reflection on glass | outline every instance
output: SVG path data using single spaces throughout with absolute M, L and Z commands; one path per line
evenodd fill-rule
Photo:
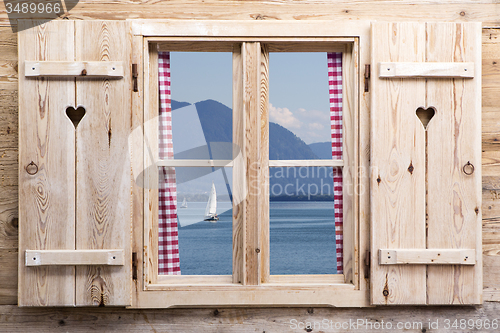
M 333 183 L 333 169 L 329 167 L 272 167 L 270 171 L 270 271 L 271 275 L 292 274 L 336 274 L 336 252 Z

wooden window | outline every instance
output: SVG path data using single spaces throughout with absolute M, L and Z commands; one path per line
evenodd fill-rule
M 218 38 L 202 37 L 179 37 L 169 29 L 152 36 L 144 36 L 142 41 L 145 75 L 149 80 L 145 81 L 145 124 L 157 115 L 156 97 L 157 85 L 155 76 L 157 50 L 182 51 L 233 51 L 233 142 L 236 152 L 231 163 L 233 170 L 233 270 L 232 276 L 197 276 L 191 275 L 161 276 L 154 270 L 157 266 L 157 238 L 155 231 L 156 211 L 151 213 L 152 201 L 146 197 L 144 202 L 145 216 L 144 242 L 148 245 L 146 249 L 144 271 L 143 290 L 137 300 L 139 307 L 154 304 L 161 306 L 185 304 L 198 304 L 205 299 L 203 295 L 212 295 L 210 304 L 223 304 L 230 294 L 240 295 L 238 302 L 246 303 L 251 295 L 250 291 L 261 293 L 266 299 L 283 288 L 299 291 L 300 299 L 292 301 L 299 305 L 316 292 L 323 290 L 326 304 L 331 304 L 326 299 L 339 294 L 353 295 L 354 299 L 342 298 L 340 302 L 346 304 L 365 304 L 366 294 L 356 289 L 353 273 L 358 270 L 352 258 L 359 240 L 354 231 L 358 224 L 354 210 L 354 185 L 357 180 L 355 173 L 357 148 L 355 147 L 358 130 L 354 124 L 357 120 L 357 86 L 356 82 L 359 42 L 355 37 L 311 37 L 291 38 L 261 37 L 248 40 L 242 36 Z M 275 165 L 294 166 L 313 164 L 317 166 L 336 167 L 345 167 L 346 234 L 349 239 L 346 243 L 346 274 L 287 275 L 269 275 L 269 166 L 274 164 L 268 157 L 268 126 L 269 52 L 323 52 L 326 65 L 326 52 L 342 52 L 344 63 L 344 136 L 346 160 L 300 161 L 276 161 Z M 168 303 L 158 304 L 146 297 L 163 293 L 173 296 L 165 299 Z M 328 106 L 328 80 L 325 80 L 325 101 Z M 332 237 L 330 246 L 335 249 L 335 237 Z M 328 69 L 325 65 L 324 74 L 327 79 Z M 135 29 L 145 29 L 139 23 Z M 175 295 L 188 295 L 182 299 Z M 325 126 L 330 125 L 329 117 Z M 267 304 L 263 299 L 259 304 Z
M 20 101 L 20 213 L 19 304 L 27 306 L 54 306 L 117 305 L 141 308 L 178 306 L 283 305 L 367 306 L 373 304 L 481 304 L 480 78 L 480 24 L 441 24 L 297 21 L 160 21 L 138 20 L 130 22 L 86 21 L 54 21 L 19 33 Z M 144 141 L 159 128 L 147 123 L 158 112 L 154 66 L 156 47 L 168 44 L 169 50 L 233 52 L 233 143 L 239 147 L 231 163 L 233 170 L 233 269 L 232 276 L 158 276 L 157 271 L 157 245 L 149 175 L 158 174 L 156 165 L 145 152 L 152 145 Z M 268 96 L 269 52 L 300 52 L 342 51 L 344 59 L 344 153 L 343 157 L 344 197 L 344 262 L 342 275 L 273 276 L 269 274 L 269 201 L 268 172 L 273 163 L 268 157 Z

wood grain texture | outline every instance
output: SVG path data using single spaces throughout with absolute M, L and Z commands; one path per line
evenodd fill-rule
M 370 211 L 370 147 L 371 143 L 370 136 L 371 114 L 371 93 L 365 91 L 359 86 L 363 81 L 366 68 L 364 65 L 370 64 L 371 55 L 370 44 L 370 38 L 366 36 L 357 38 L 359 45 L 357 50 L 354 43 L 355 50 L 359 56 L 359 66 L 356 70 L 356 78 L 358 78 L 358 91 L 359 115 L 358 150 L 359 168 L 357 171 L 359 182 L 355 190 L 359 195 L 359 224 L 358 235 L 359 239 L 358 246 L 359 246 L 358 253 L 355 253 L 355 260 L 357 260 L 359 265 L 359 274 L 357 278 L 360 290 L 369 290 L 370 286 L 370 267 L 365 263 L 370 260 L 370 248 L 371 250 L 370 237 L 371 230 Z
M 232 241 L 233 247 L 233 267 L 232 269 L 233 283 L 243 284 L 246 266 L 245 263 L 245 226 L 246 212 L 245 208 L 246 204 L 245 198 L 248 190 L 245 176 L 246 174 L 246 166 L 244 158 L 245 137 L 244 133 L 245 123 L 242 100 L 237 98 L 233 98 L 233 121 L 232 128 L 234 148 L 233 149 L 233 178 L 232 182 L 233 186 L 233 236 Z M 242 96 L 244 83 L 243 74 L 242 52 L 243 48 L 242 44 L 238 44 L 234 46 L 232 59 L 233 65 L 233 96 Z
M 2 184 L 0 192 L 0 249 L 11 250 L 17 250 L 18 246 L 18 186 L 3 186 Z
M 379 264 L 382 265 L 418 264 L 437 265 L 476 265 L 476 255 L 475 250 L 455 249 L 444 249 L 440 250 L 436 249 L 379 249 Z
M 144 242 L 144 190 L 144 140 L 140 140 L 138 145 L 128 143 L 131 150 L 132 182 L 132 238 L 131 242 L 132 260 L 132 305 L 136 299 L 135 295 L 143 289 L 144 281 L 142 278 L 143 274 Z M 142 135 L 144 119 L 144 70 L 143 55 L 144 49 L 142 37 L 134 36 L 132 42 L 132 63 L 138 65 L 138 92 L 131 91 L 132 97 L 131 132 L 138 131 Z
M 462 167 L 469 162 L 477 166 L 481 164 L 481 148 L 480 135 L 481 127 L 480 80 L 476 79 L 451 79 L 427 80 L 426 97 L 426 107 L 435 107 L 436 113 L 427 126 L 428 137 L 427 202 L 428 223 L 427 238 L 427 249 L 476 249 L 476 263 L 473 267 L 457 266 L 428 266 L 427 271 L 427 296 L 429 304 L 481 304 L 482 271 L 481 240 L 481 170 L 477 168 L 472 175 L 466 175 Z M 480 25 L 472 23 L 463 24 L 427 23 L 426 62 L 475 62 L 475 74 L 480 78 L 481 64 Z
M 103 20 L 140 18 L 151 19 L 200 19 L 279 20 L 319 20 L 370 20 L 399 21 L 403 20 L 424 22 L 431 21 L 482 22 L 485 27 L 492 26 L 498 26 L 498 4 L 493 0 L 483 1 L 479 3 L 470 1 L 457 1 L 453 2 L 443 1 L 436 2 L 398 1 L 351 1 L 345 0 L 325 1 L 311 0 L 296 2 L 290 2 L 285 0 L 266 2 L 228 0 L 190 1 L 176 0 L 165 2 L 133 2 L 125 0 L 110 2 L 87 1 L 78 3 L 66 17 L 70 19 L 99 19 Z M 0 15 L 0 25 L 7 27 L 10 23 L 3 9 Z
M 2 268 L 0 271 L 0 304 L 16 304 L 17 306 L 18 290 L 17 270 L 18 264 L 18 253 L 17 249 L 0 249 L 0 265 Z
M 423 78 L 439 78 L 462 77 L 474 78 L 474 63 L 456 62 L 434 62 L 430 63 L 412 62 L 382 62 L 378 64 L 378 73 L 379 77 L 392 78 L 408 78 L 412 77 Z
M 261 144 L 261 102 L 260 97 L 261 87 L 260 83 L 261 71 L 261 43 L 248 43 L 246 42 L 242 44 L 243 90 L 243 109 L 245 141 L 241 149 L 245 153 L 244 158 L 246 173 L 245 175 L 248 186 L 248 193 L 245 199 L 245 248 L 245 275 L 243 285 L 256 285 L 260 284 L 261 264 L 260 244 L 261 224 L 259 223 L 260 213 L 260 201 L 262 182 L 260 169 L 261 167 L 260 154 Z
M 146 185 L 144 193 L 144 228 L 143 235 L 144 253 L 143 281 L 145 289 L 150 284 L 155 284 L 158 276 L 158 227 L 159 205 L 158 187 L 159 181 L 159 171 L 156 165 L 156 161 L 159 157 L 159 103 L 158 78 L 158 49 L 156 44 L 152 43 L 144 43 L 144 78 L 148 78 L 147 85 L 145 80 L 144 95 L 144 181 Z
M 123 77 L 124 73 L 123 63 L 120 61 L 72 61 L 65 62 L 61 61 L 45 61 L 41 62 L 35 61 L 25 61 L 25 75 L 30 77 L 34 76 L 55 77 L 109 77 L 118 79 Z
M 18 59 L 18 43 L 17 34 L 13 32 L 9 27 L 0 27 L 0 48 L 2 51 L 1 59 L 7 61 L 12 61 L 17 63 Z
M 260 231 L 259 235 L 260 243 L 259 247 L 260 251 L 260 282 L 265 283 L 269 281 L 270 269 L 270 217 L 269 188 L 270 184 L 269 177 L 269 51 L 267 45 L 261 45 L 260 69 L 260 92 L 259 96 L 260 102 L 259 108 L 260 134 L 259 159 L 261 162 L 258 173 L 259 179 L 259 204 L 258 202 L 259 214 L 258 220 Z
M 25 266 L 54 266 L 91 265 L 124 265 L 124 250 L 26 250 L 25 255 Z
M 406 248 L 411 249 L 425 249 L 425 136 L 424 129 L 415 113 L 417 108 L 425 104 L 425 80 L 419 79 L 384 80 L 373 76 L 371 91 L 372 98 L 371 121 L 371 159 L 372 167 L 371 190 L 371 271 L 370 280 L 372 304 L 426 304 L 425 266 L 381 266 L 377 264 L 378 249 Z M 408 23 L 372 23 L 372 69 L 380 62 L 416 62 L 425 60 L 425 28 L 424 24 Z
M 150 332 L 205 332 L 209 333 L 226 332 L 242 333 L 247 332 L 306 332 L 303 328 L 290 328 L 292 318 L 300 322 L 320 323 L 325 318 L 333 321 L 334 327 L 319 329 L 325 333 L 334 333 L 347 331 L 335 328 L 335 323 L 348 322 L 354 318 L 366 319 L 369 327 L 359 327 L 358 332 L 367 333 L 375 331 L 369 329 L 371 325 L 379 324 L 383 321 L 395 328 L 398 322 L 423 323 L 404 331 L 410 333 L 420 333 L 424 330 L 428 332 L 436 331 L 428 325 L 438 320 L 441 328 L 445 318 L 459 318 L 467 320 L 491 320 L 498 317 L 500 303 L 486 302 L 482 307 L 417 307 L 401 306 L 397 308 L 391 307 L 374 307 L 362 309 L 346 308 L 293 307 L 287 308 L 231 308 L 225 307 L 201 309 L 177 309 L 145 310 L 102 308 L 97 309 L 89 308 L 83 314 L 81 309 L 29 309 L 12 306 L 0 306 L 0 322 L 5 332 L 46 333 L 61 333 L 65 332 L 84 333 L 89 332 L 89 326 L 95 332 L 117 333 Z
M 76 130 L 77 182 L 77 207 L 76 250 L 99 249 L 123 249 L 126 265 L 122 266 L 78 266 L 76 273 L 76 302 L 77 306 L 127 305 L 131 304 L 131 186 L 130 179 L 131 171 L 128 141 L 131 125 L 131 33 L 129 23 L 124 21 L 77 21 L 76 25 L 75 38 L 75 61 L 122 61 L 124 68 L 128 69 L 123 79 L 115 80 L 105 79 L 77 80 L 76 89 L 77 105 L 85 107 L 86 113 Z
M 359 251 L 359 241 L 358 232 L 359 228 L 358 203 L 356 192 L 358 182 L 357 178 L 359 145 L 358 137 L 359 131 L 359 110 L 357 78 L 359 74 L 358 70 L 359 66 L 358 58 L 359 56 L 357 42 L 345 45 L 343 52 L 343 57 L 342 61 L 343 67 L 342 71 L 343 77 L 343 98 L 342 103 L 343 121 L 343 158 L 344 166 L 343 171 L 343 237 L 343 258 L 345 283 L 352 284 L 359 287 L 359 282 L 358 278 L 359 270 L 357 266 L 358 261 L 356 255 Z
M 51 306 L 74 305 L 75 289 L 74 267 L 24 267 L 24 252 L 28 249 L 74 249 L 75 245 L 75 129 L 65 113 L 66 107 L 75 104 L 75 81 L 61 80 L 31 79 L 25 78 L 21 64 L 19 99 L 19 251 L 19 306 Z M 74 59 L 74 24 L 60 21 L 54 22 L 19 32 L 19 50 L 22 60 L 43 61 L 69 61 Z M 23 169 L 32 161 L 38 165 L 38 173 L 31 176 Z M 30 21 L 21 21 L 18 26 L 26 28 L 32 25 Z
M 334 16 L 331 12 L 335 10 L 335 16 L 335 17 L 342 16 L 350 18 L 362 17 L 369 18 L 373 18 L 374 16 L 383 17 L 382 15 L 388 15 L 405 19 L 416 17 L 420 19 L 427 18 L 429 13 L 432 15 L 442 15 L 447 18 L 451 18 L 459 20 L 476 20 L 482 17 L 491 17 L 494 13 L 494 6 L 487 11 L 480 9 L 485 6 L 481 5 L 471 7 L 467 4 L 460 3 L 460 4 L 450 6 L 449 4 L 438 4 L 430 9 L 425 5 L 412 5 L 412 10 L 408 10 L 408 5 L 391 2 L 384 3 L 380 3 L 375 7 L 367 2 L 358 7 L 357 8 L 355 3 L 351 3 L 335 8 L 337 6 L 324 5 L 321 14 L 316 13 L 316 16 L 322 15 L 323 17 Z M 201 8 L 197 14 L 196 13 L 189 17 L 187 17 L 191 14 L 187 14 L 183 11 L 185 7 L 178 5 L 179 10 L 175 12 L 162 9 L 159 11 L 156 7 L 151 10 L 148 9 L 149 4 L 133 4 L 117 5 L 117 9 L 126 6 L 131 6 L 126 10 L 124 10 L 113 12 L 109 10 L 116 7 L 110 7 L 116 4 L 104 4 L 92 3 L 90 4 L 86 4 L 82 10 L 86 13 L 81 15 L 79 14 L 74 16 L 77 18 L 92 18 L 92 16 L 100 16 L 108 18 L 120 18 L 125 17 L 128 15 L 142 15 L 145 17 L 149 17 L 152 15 L 162 16 L 169 15 L 173 17 L 177 15 L 186 18 L 192 18 L 197 15 L 201 16 L 205 16 L 208 18 L 212 15 L 216 16 L 217 15 L 232 18 L 240 16 L 243 18 L 253 19 L 257 15 L 262 15 L 262 18 L 266 18 L 265 11 L 260 11 L 265 14 L 254 14 L 251 12 L 257 12 L 258 10 L 253 11 L 249 9 L 248 10 L 242 9 L 239 11 L 240 6 L 236 6 L 234 10 L 227 10 L 220 8 L 215 15 L 211 12 Z M 0 46 L 1 52 L 0 58 L 5 58 L 3 57 L 9 54 L 14 54 L 13 59 L 17 59 L 16 36 L 11 32 L 10 27 L 5 27 L 0 34 L 0 40 L 8 32 L 11 36 L 7 46 L 3 44 Z M 6 217 L 14 219 L 17 214 L 17 200 L 9 200 L 3 200 L 0 204 L 1 207 L 5 207 L 7 213 Z M 484 238 L 490 242 L 499 242 L 500 234 L 496 230 L 492 223 L 491 226 L 484 230 Z M 483 95 L 483 104 L 499 105 L 496 101 L 499 94 L 491 90 L 487 90 Z M 103 325 L 99 326 L 101 328 L 106 327 L 110 329 L 110 324 L 116 319 L 118 325 L 124 323 L 116 318 L 112 319 L 107 315 L 99 319 Z M 200 322 L 200 318 L 204 315 L 200 314 L 189 319 L 191 321 L 188 325 L 194 325 L 195 328 L 205 324 Z M 46 312 L 35 312 L 35 316 L 39 316 L 42 319 L 50 320 L 50 323 L 57 324 L 57 321 L 55 317 L 48 318 L 44 317 Z M 406 312 L 405 312 L 404 308 L 398 307 L 398 310 L 395 314 L 393 308 L 391 311 L 391 316 L 395 315 L 404 318 Z M 6 244 L 5 246 L 10 246 L 13 242 L 17 242 L 12 236 L 8 236 L 5 243 L 3 238 L 0 239 L 0 243 Z M 487 48 L 483 46 L 483 61 L 488 54 L 494 52 L 496 48 Z M 500 214 L 497 214 L 494 207 L 490 211 L 491 216 L 482 216 L 486 219 L 492 219 L 496 216 L 500 216 Z M 290 16 L 293 15 L 294 11 L 284 11 L 281 13 L 276 9 L 277 16 L 286 15 Z M 497 283 L 498 278 L 491 274 L 488 280 L 490 285 Z M 472 313 L 472 310 L 468 309 L 456 310 L 448 310 L 451 311 L 461 313 Z M 433 308 L 433 310 L 425 310 L 421 309 L 417 311 L 420 315 L 425 312 L 433 313 L 437 308 Z M 489 197 L 491 190 L 486 188 L 483 192 L 483 198 Z M 80 322 L 82 326 L 78 326 L 77 330 L 86 331 L 86 323 Z M 483 157 L 489 158 L 494 151 L 488 150 L 484 153 Z M 367 160 L 366 149 L 361 149 L 361 157 Z M 361 101 L 364 103 L 369 94 L 361 93 Z M 33 323 L 34 331 L 39 331 L 37 327 L 38 319 L 31 322 Z M 93 12 L 92 6 L 97 6 L 103 8 L 97 12 Z M 17 167 L 14 169 L 10 167 L 6 167 L 5 172 L 17 171 Z M 362 141 L 363 146 L 366 146 L 370 141 L 365 137 Z M 7 272 L 3 271 L 8 276 L 16 274 L 14 270 L 8 270 L 11 272 Z M 16 111 L 12 108 L 5 111 L 5 114 L 11 114 Z M 284 3 L 276 4 L 273 3 L 272 6 L 283 8 Z M 8 86 L 17 91 L 17 86 L 14 82 L 14 85 L 10 84 Z M 160 323 L 162 319 L 157 318 L 157 323 L 160 325 L 169 325 L 166 323 Z M 360 120 L 362 122 L 369 118 L 364 113 L 363 116 Z M 119 330 L 124 328 L 122 326 L 113 326 L 113 329 Z M 464 9 L 464 16 L 459 16 L 459 10 Z M 490 177 L 497 178 L 498 173 L 495 171 Z M 5 139 L 10 140 L 12 139 L 12 135 L 6 135 Z M 491 260 L 485 263 L 485 267 L 490 267 Z M 344 7 L 349 9 L 345 9 L 350 13 L 341 13 Z M 149 329 L 148 323 L 142 322 L 145 328 Z M 295 11 L 295 15 L 300 18 L 300 11 Z M 0 108 L 6 105 L 2 100 L 0 103 Z M 79 319 L 69 320 L 73 323 L 77 323 Z M 310 7 L 311 10 L 314 6 L 309 3 L 306 8 Z M 495 203 L 496 199 L 491 198 L 490 203 Z M 367 210 L 363 208 L 362 212 L 366 216 Z M 164 5 L 170 6 L 170 4 L 163 2 L 160 7 Z M 175 316 L 176 320 L 183 320 L 179 316 Z M 364 257 L 364 253 L 362 250 L 359 257 Z M 0 286 L 4 286 L 5 283 L 3 278 Z M 17 190 L 12 189 L 11 193 L 17 193 Z M 496 84 L 498 87 L 500 81 L 496 79 Z M 86 310 L 88 315 L 92 314 L 90 310 Z M 437 310 L 435 316 L 439 317 L 440 315 Z M 483 127 L 489 123 L 483 121 Z M 6 141 L 2 138 L 2 147 Z M 487 147 L 491 147 L 492 150 L 495 146 L 492 144 Z M 442 316 L 446 316 L 445 312 L 440 312 Z M 17 148 L 13 148 L 12 152 L 15 153 Z M 251 310 L 246 310 L 246 313 L 251 313 Z M 495 31 L 498 29 L 484 29 Z M 483 77 L 486 72 L 483 68 Z M 252 7 L 249 5 L 244 5 L 248 8 Z M 44 325 L 40 325 L 42 331 L 43 329 Z M 137 12 L 135 8 L 141 8 Z M 290 310 L 286 310 L 286 314 L 288 314 Z M 56 311 L 55 313 L 61 314 L 61 312 Z M 361 132 L 361 137 L 363 138 L 363 132 Z M 1 192 L 5 193 L 3 187 Z M 500 50 L 497 45 L 496 50 Z M 9 227 L 9 229 L 16 230 L 13 228 Z M 486 279 L 487 275 L 485 272 L 485 279 Z M 196 6 L 200 6 L 199 2 Z M 311 15 L 313 20 L 315 17 Z M 484 32 L 482 36 L 486 36 Z M 485 38 L 489 39 L 489 35 Z M 485 280 L 485 287 L 487 282 L 486 280 Z M 252 310 L 257 312 L 260 310 Z M 121 313 L 125 314 L 128 312 L 123 312 Z M 30 327 L 28 323 L 26 327 Z M 492 81 L 493 86 L 495 81 Z M 1 215 L 2 220 L 4 215 Z M 13 157 L 15 154 L 11 154 Z M 184 312 L 184 310 L 179 311 Z

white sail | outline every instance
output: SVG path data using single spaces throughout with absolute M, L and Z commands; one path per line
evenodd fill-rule
M 181 208 L 187 208 L 188 207 L 186 198 L 185 197 L 182 203 Z
M 216 192 L 214 183 L 212 183 L 211 194 L 210 192 L 209 200 L 208 200 L 205 212 L 205 219 L 211 219 L 215 217 L 216 215 L 216 209 L 217 205 Z

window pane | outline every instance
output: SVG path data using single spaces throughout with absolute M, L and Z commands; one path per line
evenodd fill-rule
M 232 54 L 225 52 L 171 52 L 171 86 L 172 126 L 174 150 L 174 158 L 179 159 L 232 159 L 232 69 Z
M 226 275 L 232 273 L 232 236 L 231 169 L 218 167 L 160 167 L 159 200 L 159 275 Z M 161 159 L 217 159 L 232 160 L 232 111 L 227 105 L 232 105 L 232 53 L 219 53 L 159 52 L 160 119 L 159 124 L 159 151 Z
M 328 73 L 327 52 L 315 52 L 313 53 L 270 53 L 269 78 L 269 96 L 270 100 L 269 113 L 269 155 L 271 160 L 296 160 L 319 159 L 332 159 Z
M 336 242 L 335 229 L 334 204 L 333 168 L 327 167 L 272 167 L 270 171 L 271 182 L 270 193 L 270 271 L 271 275 L 290 274 L 337 274 Z
M 232 275 L 232 202 L 230 198 L 230 193 L 232 174 L 232 168 L 219 169 L 199 178 L 195 178 L 199 173 L 203 174 L 207 171 L 200 172 L 196 169 L 213 169 L 211 168 L 175 168 L 179 176 L 177 190 L 177 213 L 179 225 L 179 243 L 180 265 L 182 275 Z M 219 220 L 205 221 L 208 215 L 215 212 Z M 210 213 L 210 204 L 216 199 L 216 209 Z M 212 181 L 217 195 L 211 197 Z

